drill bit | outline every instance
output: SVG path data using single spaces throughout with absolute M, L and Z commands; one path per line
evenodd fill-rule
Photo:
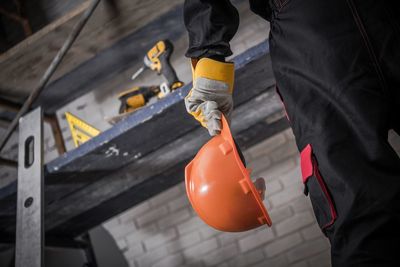
M 142 67 L 132 75 L 131 80 L 134 80 L 135 79 L 144 71 L 145 67 Z

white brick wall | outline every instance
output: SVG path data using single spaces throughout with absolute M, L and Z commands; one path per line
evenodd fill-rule
M 263 227 L 242 233 L 225 233 L 212 229 L 200 220 L 192 209 L 187 199 L 183 183 L 176 186 L 127 211 L 104 224 L 104 226 L 116 240 L 131 266 L 139 267 L 154 266 L 271 266 L 329 266 L 329 245 L 316 224 L 309 200 L 303 194 L 299 168 L 298 153 L 290 130 L 288 129 L 244 151 L 249 168 L 253 168 L 253 177 L 266 177 L 267 197 L 265 204 L 269 209 L 273 224 L 272 228 Z

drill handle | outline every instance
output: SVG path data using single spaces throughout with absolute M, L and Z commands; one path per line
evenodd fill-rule
M 173 83 L 179 82 L 179 80 L 174 69 L 173 68 L 170 61 L 170 58 L 173 52 L 174 48 L 172 43 L 168 40 L 164 40 L 165 48 L 165 52 L 161 54 L 160 58 L 159 58 L 161 65 L 161 69 L 160 74 L 163 75 L 167 82 L 169 87 L 172 87 Z
M 179 82 L 179 80 L 174 69 L 173 69 L 168 57 L 163 57 L 160 59 L 161 63 L 161 74 L 165 79 L 168 84 L 169 87 L 172 87 L 173 84 L 177 82 Z

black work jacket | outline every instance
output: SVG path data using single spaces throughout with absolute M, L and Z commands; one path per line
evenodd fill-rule
M 237 31 L 239 24 L 239 15 L 237 9 L 232 5 L 230 0 L 185 0 L 184 7 L 184 22 L 189 35 L 189 47 L 185 55 L 190 58 L 213 57 L 226 57 L 232 55 L 229 43 Z M 271 9 L 268 0 L 249 0 L 251 11 L 270 21 Z

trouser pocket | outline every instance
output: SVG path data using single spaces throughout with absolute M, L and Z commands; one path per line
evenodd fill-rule
M 316 159 L 313 153 L 312 147 L 309 143 L 301 152 L 301 165 L 302 175 L 304 186 L 304 193 L 310 196 L 311 201 L 315 215 L 319 225 L 323 232 L 325 232 L 325 229 L 333 224 L 337 217 L 337 215 L 332 198 L 329 192 L 322 176 L 318 168 L 318 164 Z

